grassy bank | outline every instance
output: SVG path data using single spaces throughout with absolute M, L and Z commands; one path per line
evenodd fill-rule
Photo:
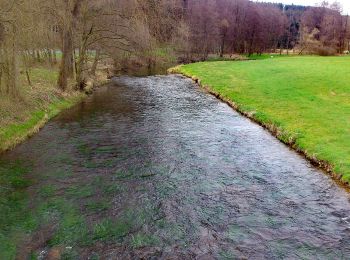
M 72 106 L 81 100 L 85 95 L 81 93 L 74 93 L 65 97 L 57 97 L 53 99 L 51 103 L 41 110 L 40 109 L 25 113 L 30 115 L 21 122 L 10 124 L 0 128 L 0 152 L 5 151 L 12 148 L 16 145 L 23 141 L 40 130 L 40 128 L 44 126 L 47 121 L 56 115 L 63 110 Z
M 21 87 L 20 91 L 21 95 L 18 99 L 14 99 L 4 96 L 0 97 L 0 152 L 10 149 L 30 136 L 35 133 L 50 119 L 63 110 L 74 105 L 84 98 L 85 94 L 70 90 L 66 92 L 61 92 L 56 85 L 58 74 L 58 68 L 40 66 L 32 69 L 30 75 L 32 86 L 29 85 L 24 74 L 21 74 L 20 79 Z M 97 81 L 101 82 L 107 77 L 101 74 L 102 72 L 98 70 Z M 73 81 L 69 84 L 73 87 Z
M 345 182 L 350 182 L 350 85 L 348 77 L 350 70 L 350 57 L 282 57 L 277 59 L 269 59 L 240 62 L 207 62 L 191 64 L 178 67 L 172 72 L 178 72 L 191 77 L 199 79 L 202 86 L 206 86 L 212 93 L 229 102 L 238 110 L 266 127 L 284 142 L 289 144 L 306 155 L 311 160 L 329 171 L 338 175 Z

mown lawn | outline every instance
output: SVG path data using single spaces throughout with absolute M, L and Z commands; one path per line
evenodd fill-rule
M 333 167 L 334 172 L 341 174 L 344 181 L 350 182 L 350 57 L 281 57 L 277 59 L 273 58 L 261 60 L 236 62 L 225 61 L 217 62 L 207 62 L 185 65 L 179 68 L 180 72 L 186 75 L 198 77 L 203 85 L 208 85 L 213 91 L 218 93 L 225 98 L 235 102 L 241 111 L 252 112 L 254 118 L 260 122 L 277 126 L 284 133 L 279 137 L 283 139 L 294 138 L 296 146 L 304 151 L 311 157 L 329 162 Z

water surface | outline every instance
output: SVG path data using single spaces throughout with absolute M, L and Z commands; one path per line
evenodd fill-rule
M 349 194 L 339 187 L 326 175 L 273 137 L 265 130 L 235 112 L 225 104 L 202 91 L 189 80 L 178 76 L 154 76 L 142 78 L 124 77 L 116 78 L 109 85 L 98 90 L 81 104 L 64 112 L 49 123 L 43 130 L 28 141 L 3 157 L 3 161 L 18 161 L 30 165 L 30 177 L 33 184 L 27 189 L 32 195 L 31 210 L 39 213 L 43 220 L 35 232 L 19 250 L 20 254 L 35 253 L 42 259 L 65 255 L 75 259 L 239 259 L 347 259 L 350 255 L 350 213 Z

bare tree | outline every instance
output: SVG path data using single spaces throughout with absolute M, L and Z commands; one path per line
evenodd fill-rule
M 341 9 L 339 5 L 335 3 L 330 5 L 326 2 L 322 2 L 319 7 L 311 7 L 306 10 L 302 17 L 302 32 L 303 34 L 301 43 L 302 49 L 310 53 L 314 53 L 322 55 L 333 55 L 336 53 L 341 53 L 344 49 L 344 42 L 346 33 L 346 29 L 344 32 L 344 18 L 341 14 Z

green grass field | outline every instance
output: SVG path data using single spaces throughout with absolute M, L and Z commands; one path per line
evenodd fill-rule
M 202 85 L 206 85 L 224 98 L 235 102 L 241 112 L 250 112 L 255 120 L 266 125 L 273 125 L 279 128 L 279 138 L 286 142 L 292 138 L 295 142 L 295 147 L 301 149 L 311 158 L 328 162 L 332 167 L 334 172 L 341 175 L 344 181 L 350 182 L 350 57 L 282 57 L 251 61 L 233 62 L 227 61 L 198 63 L 181 66 L 178 71 L 188 76 L 194 76 L 200 79 Z

